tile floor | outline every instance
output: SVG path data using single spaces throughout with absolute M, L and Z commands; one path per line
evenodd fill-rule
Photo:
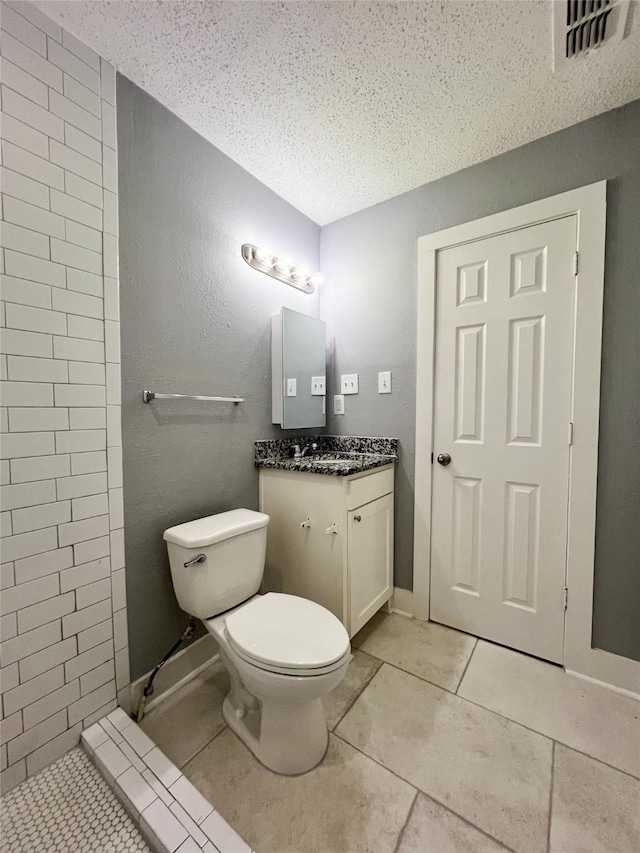
M 493 853 L 506 850 L 529 853 L 636 853 L 640 848 L 640 706 L 634 700 L 565 674 L 556 667 L 441 626 L 380 613 L 353 640 L 354 656 L 345 680 L 326 701 L 331 735 L 327 756 L 319 767 L 300 777 L 281 777 L 265 769 L 223 723 L 220 706 L 229 681 L 218 663 L 152 711 L 142 722 L 142 727 L 258 853 Z
M 76 747 L 53 764 L 0 799 L 0 819 L 1 825 L 0 850 L 5 853 L 105 853 L 152 853 L 143 838 L 91 760 L 80 747 Z

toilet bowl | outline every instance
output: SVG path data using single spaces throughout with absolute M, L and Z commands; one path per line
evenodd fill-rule
M 246 744 L 261 762 L 277 773 L 291 775 L 303 773 L 315 767 L 323 759 L 328 743 L 328 734 L 323 697 L 332 691 L 344 678 L 351 656 L 349 640 L 341 623 L 328 611 L 315 603 L 293 596 L 269 593 L 264 596 L 256 596 L 247 603 L 203 623 L 219 644 L 221 659 L 230 675 L 231 689 L 223 704 L 223 717 L 230 727 Z M 314 632 L 320 627 L 329 628 L 328 635 L 316 634 L 318 650 L 309 666 L 309 655 L 294 653 L 308 638 L 309 626 Z M 260 659 L 252 658 L 247 633 L 252 637 L 260 633 Z M 273 642 L 273 634 L 288 634 L 290 645 L 286 652 Z M 302 629 L 296 618 L 301 605 L 313 624 Z M 245 641 L 238 647 L 238 638 Z
M 274 593 L 256 595 L 263 575 L 268 516 L 247 510 L 235 510 L 174 527 L 165 532 L 174 586 L 180 607 L 200 619 L 219 645 L 221 660 L 230 674 L 231 688 L 223 703 L 223 715 L 227 723 L 265 766 L 282 775 L 306 773 L 322 760 L 329 742 L 323 698 L 344 679 L 351 655 L 349 636 L 341 622 L 323 606 L 300 597 Z

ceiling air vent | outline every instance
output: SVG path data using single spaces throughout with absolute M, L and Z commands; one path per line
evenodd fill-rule
M 580 56 L 607 43 L 619 41 L 623 38 L 629 5 L 629 0 L 555 0 L 553 4 L 554 60 L 556 68 L 566 61 Z

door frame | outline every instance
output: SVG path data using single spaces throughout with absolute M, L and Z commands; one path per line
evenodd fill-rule
M 569 591 L 565 622 L 564 666 L 567 671 L 610 685 L 624 692 L 636 693 L 640 667 L 635 661 L 592 647 L 592 614 L 594 579 L 596 496 L 597 478 L 606 214 L 606 180 L 453 227 L 418 238 L 415 497 L 414 520 L 413 615 L 420 619 L 429 620 L 430 592 L 431 523 L 435 330 L 436 264 L 438 251 L 572 215 L 577 215 L 577 250 L 579 257 L 573 354 L 572 415 L 574 434 L 570 454 L 569 499 L 566 582 Z

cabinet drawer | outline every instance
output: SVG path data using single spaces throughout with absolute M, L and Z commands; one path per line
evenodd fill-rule
M 383 470 L 349 481 L 347 485 L 347 509 L 351 510 L 370 502 L 384 495 L 391 493 L 394 488 L 394 470 L 391 466 L 390 468 Z

